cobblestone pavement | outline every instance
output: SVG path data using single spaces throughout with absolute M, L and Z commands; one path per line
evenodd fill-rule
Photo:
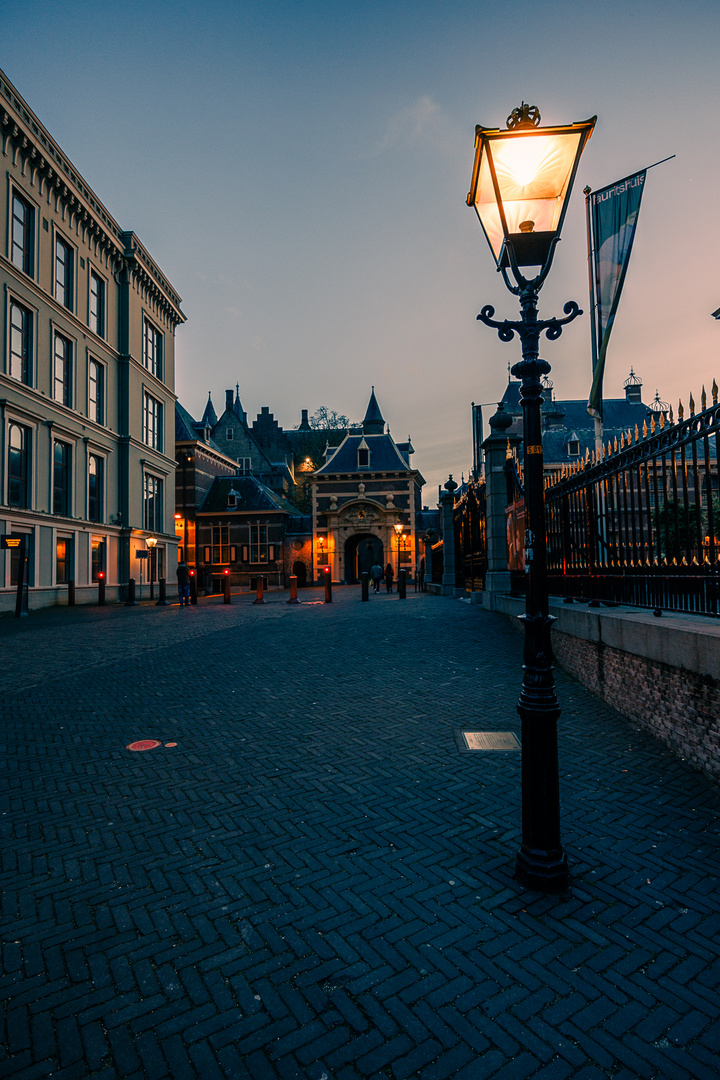
M 720 791 L 559 671 L 563 835 L 575 877 L 567 896 L 547 897 L 524 890 L 511 878 L 519 839 L 520 754 L 459 751 L 455 731 L 518 731 L 521 637 L 508 621 L 460 601 L 410 593 L 405 601 L 381 594 L 362 605 L 357 588 L 336 589 L 331 606 L 307 590 L 296 607 L 275 592 L 261 608 L 246 594 L 228 607 L 211 598 L 195 608 L 66 608 L 0 621 L 6 754 L 0 811 L 2 872 L 3 1016 L 0 1076 L 22 1078 L 329 1080 L 641 1078 L 703 1080 L 720 1076 L 718 1003 Z M 130 752 L 126 745 L 143 738 L 160 741 L 152 751 Z

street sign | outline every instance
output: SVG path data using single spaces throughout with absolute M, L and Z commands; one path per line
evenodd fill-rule
M 148 559 L 150 555 L 150 551 L 136 549 L 135 555 L 139 559 Z

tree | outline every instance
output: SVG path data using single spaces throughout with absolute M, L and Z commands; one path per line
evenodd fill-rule
M 330 410 L 322 404 L 309 419 L 310 427 L 316 430 L 327 431 L 347 431 L 350 425 L 348 417 L 334 410 Z

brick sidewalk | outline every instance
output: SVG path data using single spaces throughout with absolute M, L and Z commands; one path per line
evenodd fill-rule
M 361 605 L 357 588 L 335 589 L 331 606 L 307 590 L 296 608 L 274 592 L 260 608 L 246 594 L 227 607 L 214 598 L 192 608 L 58 609 L 0 623 L 6 755 L 0 810 L 4 1009 L 0 1077 L 29 1078 L 213 1078 L 485 1080 L 489 1078 L 715 1080 L 720 1074 L 718 1005 L 720 791 L 558 671 L 563 835 L 575 880 L 567 896 L 547 897 L 523 890 L 511 879 L 519 840 L 519 753 L 461 753 L 455 730 L 518 730 L 521 636 L 501 617 L 455 600 L 409 593 L 406 602 L 382 594 Z M 138 738 L 160 740 L 154 750 L 132 753 L 125 746 Z

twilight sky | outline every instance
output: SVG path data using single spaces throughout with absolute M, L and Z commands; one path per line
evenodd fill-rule
M 513 4 L 440 0 L 72 0 L 0 0 L 1 67 L 123 228 L 134 229 L 182 297 L 188 323 L 178 331 L 176 389 L 184 406 L 199 417 L 210 390 L 217 410 L 236 381 L 250 420 L 267 404 L 283 426 L 296 426 L 303 406 L 312 412 L 322 403 L 357 420 L 363 417 L 372 384 L 395 439 L 412 436 L 429 506 L 448 473 L 466 473 L 471 460 L 470 402 L 497 402 L 520 350 L 474 320 L 482 305 L 492 303 L 499 317 L 517 318 L 517 305 L 497 274 L 474 212 L 465 205 L 473 159 L 474 125 L 499 126 L 522 100 L 538 105 L 545 125 L 599 117 L 584 155 L 552 272 L 541 294 L 541 317 L 560 316 L 565 300 L 576 299 L 587 313 L 544 349 L 558 397 L 588 397 L 591 365 L 583 186 L 601 187 L 673 153 L 678 157 L 648 174 L 633 255 L 608 355 L 605 396 L 619 396 L 631 365 L 644 381 L 644 401 L 659 393 L 674 405 L 720 378 L 720 323 L 710 316 L 720 305 L 717 196 L 720 154 L 716 109 L 720 96 L 720 3 L 716 0 L 515 0 Z

